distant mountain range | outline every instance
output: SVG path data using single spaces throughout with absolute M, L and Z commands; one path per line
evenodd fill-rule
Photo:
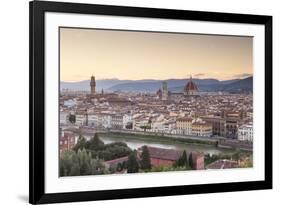
M 99 93 L 103 89 L 104 91 L 108 91 L 112 92 L 116 91 L 133 92 L 156 92 L 161 86 L 163 80 L 154 80 L 150 79 L 142 80 L 130 80 L 108 79 L 102 80 L 96 80 L 96 89 Z M 216 91 L 239 92 L 252 92 L 253 88 L 253 77 L 249 77 L 244 79 L 235 79 L 223 81 L 220 81 L 216 79 L 192 79 L 198 87 L 200 91 Z M 86 81 L 72 82 L 61 82 L 61 89 L 67 89 L 81 91 L 90 91 L 90 80 L 84 80 Z M 190 79 L 168 79 L 164 81 L 166 81 L 168 85 L 168 90 L 175 92 L 179 92 L 183 91 L 184 87 L 189 80 Z

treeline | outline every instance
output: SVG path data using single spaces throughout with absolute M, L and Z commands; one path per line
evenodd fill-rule
M 150 157 L 147 146 L 143 147 L 142 153 L 139 157 L 136 150 L 132 150 L 128 147 L 126 143 L 121 142 L 117 142 L 106 144 L 96 135 L 88 141 L 81 135 L 80 135 L 76 144 L 72 150 L 68 150 L 64 152 L 60 155 L 60 176 L 70 176 L 87 175 L 106 174 L 120 172 L 125 170 L 129 173 L 134 173 L 151 169 Z M 104 162 L 107 161 L 116 159 L 127 156 L 128 156 L 128 162 L 121 163 L 114 167 L 106 167 Z
M 60 168 L 59 173 L 60 171 L 60 176 L 72 176 L 91 175 L 97 175 L 110 173 L 107 170 L 104 165 L 103 160 L 92 158 L 91 153 L 87 152 L 84 148 L 83 150 L 79 150 L 76 152 L 73 150 L 67 150 L 63 152 L 60 158 Z
M 79 137 L 77 143 L 73 149 L 75 151 L 86 149 L 85 150 L 91 153 L 92 158 L 97 158 L 102 159 L 105 161 L 111 160 L 129 155 L 132 151 L 127 145 L 126 143 L 121 142 L 117 142 L 106 144 L 101 140 L 100 139 L 96 133 L 95 136 L 88 141 L 81 135 Z

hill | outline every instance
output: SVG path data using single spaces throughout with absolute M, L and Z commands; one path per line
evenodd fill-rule
M 156 92 L 160 88 L 163 81 L 161 80 L 146 79 L 142 80 L 130 80 L 109 79 L 97 80 L 96 83 L 97 87 L 96 88 L 99 93 L 103 89 L 106 91 L 115 92 L 113 91 L 134 92 Z M 252 92 L 253 86 L 253 81 L 252 77 L 244 79 L 235 79 L 223 81 L 220 81 L 216 79 L 192 79 L 197 85 L 200 91 L 219 91 L 238 92 L 242 92 L 246 91 L 248 92 Z M 61 89 L 79 90 L 90 91 L 90 83 L 89 79 L 84 81 L 76 82 L 61 82 Z M 185 86 L 189 79 L 168 79 L 164 81 L 166 81 L 168 85 L 168 89 L 173 92 L 182 92 Z

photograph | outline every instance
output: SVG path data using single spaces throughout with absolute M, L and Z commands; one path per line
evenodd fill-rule
M 254 167 L 253 158 L 254 136 L 258 137 L 260 133 L 254 133 L 253 120 L 253 36 L 223 35 L 192 33 L 169 32 L 73 27 L 59 27 L 58 31 L 59 41 L 58 49 L 59 59 L 59 115 L 58 129 L 59 153 L 59 177 L 94 175 L 127 174 L 180 171 L 200 171 L 207 174 L 211 170 L 220 170 L 224 172 L 230 169 L 250 169 Z

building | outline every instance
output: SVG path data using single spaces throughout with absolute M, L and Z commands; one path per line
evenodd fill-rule
M 210 123 L 202 122 L 194 122 L 192 125 L 192 135 L 204 137 L 208 137 L 212 136 L 212 125 Z
M 91 88 L 91 95 L 95 95 L 96 93 L 96 85 L 95 76 L 91 76 L 90 86 Z
M 253 125 L 249 124 L 245 125 L 243 125 L 238 128 L 238 140 L 243 141 L 248 141 L 252 142 L 253 140 Z
M 148 147 L 148 150 L 150 155 L 150 159 L 152 167 L 168 166 L 172 166 L 179 158 L 182 154 L 182 151 L 170 149 L 166 149 L 154 147 Z M 142 148 L 141 148 L 137 151 L 141 152 Z
M 69 114 L 67 111 L 61 110 L 60 111 L 60 118 L 59 116 L 60 120 L 60 124 L 61 126 L 66 125 L 68 124 L 68 120 Z
M 205 157 L 203 152 L 191 152 L 190 155 L 191 153 L 192 165 L 192 169 L 197 170 L 201 170 L 205 169 L 204 159 Z
M 116 115 L 112 115 L 111 118 L 111 128 L 116 129 L 122 129 L 123 127 L 123 115 L 119 114 L 114 114 Z
M 98 125 L 98 114 L 92 113 L 88 113 L 88 126 L 95 127 Z
M 202 120 L 212 125 L 212 129 L 213 135 L 221 136 L 225 136 L 226 128 L 226 120 L 222 118 L 219 116 L 205 116 L 200 118 L 202 119 Z
M 167 83 L 168 82 L 164 81 L 162 83 L 162 100 L 168 100 L 168 90 Z
M 177 134 L 187 135 L 191 135 L 192 133 L 192 119 L 187 117 L 181 117 L 183 118 L 178 118 L 176 121 L 176 126 Z
M 61 131 L 60 134 L 59 145 L 60 153 L 64 152 L 65 150 L 69 150 L 73 148 L 75 144 L 75 137 L 73 133 L 74 132 L 66 131 Z
M 192 76 L 190 76 L 190 80 L 189 81 L 184 88 L 184 95 L 192 96 L 194 95 L 198 95 L 198 92 L 199 90 L 197 86 L 192 80 Z
M 75 124 L 79 126 L 87 126 L 88 124 L 88 114 L 86 109 L 84 110 L 80 110 L 76 111 L 75 116 L 76 116 L 76 120 Z
M 133 119 L 131 114 L 124 114 L 123 117 L 123 129 L 133 129 Z
M 112 127 L 112 115 L 103 113 L 102 113 L 98 115 L 98 121 L 97 126 L 98 128 L 107 129 Z

